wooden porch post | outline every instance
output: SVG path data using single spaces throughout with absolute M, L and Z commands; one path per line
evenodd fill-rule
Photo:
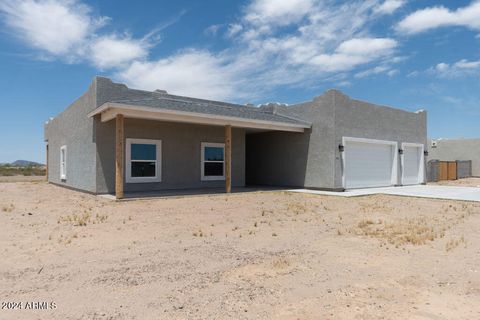
M 226 125 L 225 128 L 225 192 L 230 194 L 231 190 L 231 152 L 232 134 L 231 125 Z
M 124 145 L 124 117 L 121 113 L 116 116 L 116 163 L 115 172 L 116 176 L 115 181 L 115 195 L 117 199 L 122 199 L 124 196 Z

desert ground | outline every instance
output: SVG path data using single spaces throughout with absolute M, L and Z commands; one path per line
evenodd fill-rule
M 11 182 L 35 182 L 46 181 L 46 177 L 44 176 L 25 176 L 21 175 L 7 176 L 1 176 L 0 174 L 0 183 Z
M 0 319 L 432 319 L 480 319 L 480 203 L 376 195 L 353 198 L 288 193 L 279 191 L 196 196 L 117 202 L 39 182 L 0 183 L 0 302 L 23 303 L 23 309 L 0 310 Z M 25 302 L 54 302 L 56 309 L 38 310 L 25 309 Z
M 452 186 L 473 187 L 479 187 L 480 189 L 480 178 L 476 177 L 471 177 L 473 178 L 467 178 L 455 180 L 446 180 L 433 183 L 429 183 L 429 184 L 438 185 Z

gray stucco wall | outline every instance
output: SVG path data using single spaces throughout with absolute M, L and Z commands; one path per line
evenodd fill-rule
M 342 137 L 351 137 L 394 141 L 398 142 L 398 148 L 404 142 L 426 144 L 427 136 L 426 111 L 414 113 L 373 104 L 352 99 L 337 90 L 329 90 L 324 94 L 313 99 L 312 101 L 290 106 L 276 106 L 268 105 L 263 108 L 274 108 L 275 112 L 312 122 L 312 129 L 304 134 L 292 133 L 262 133 L 247 136 L 247 183 L 301 186 L 309 188 L 332 189 L 342 189 L 342 155 L 339 151 L 338 145 L 342 144 Z M 398 184 L 401 180 L 401 172 L 400 157 L 398 157 Z M 253 173 L 251 168 L 256 168 Z
M 437 145 L 435 149 L 431 147 L 431 140 L 428 144 L 429 154 L 429 159 L 435 159 L 445 161 L 468 160 L 472 160 L 472 176 L 480 177 L 480 139 L 439 139 L 435 140 Z
M 426 151 L 427 135 L 427 115 L 426 111 L 420 111 L 415 113 L 352 99 L 336 90 L 331 90 L 330 93 L 334 95 L 335 103 L 335 141 L 334 145 L 336 154 L 335 159 L 335 187 L 339 189 L 342 185 L 342 176 L 343 172 L 341 155 L 338 149 L 338 145 L 342 143 L 342 137 L 354 137 L 381 140 L 396 141 L 399 149 L 403 143 L 416 143 L 423 144 Z M 401 166 L 401 157 L 398 155 L 397 168 L 397 184 L 401 184 L 402 169 Z
M 48 144 L 49 155 L 48 158 L 48 181 L 58 184 L 95 193 L 96 188 L 95 181 L 95 154 L 96 150 L 93 138 L 94 125 L 93 120 L 86 116 L 89 112 L 96 108 L 95 94 L 96 88 L 96 81 L 94 80 L 86 93 L 69 106 L 67 109 L 45 124 L 45 139 Z M 67 148 L 67 176 L 65 181 L 60 180 L 60 149 L 64 144 Z
M 224 127 L 208 126 L 134 119 L 125 119 L 125 138 L 162 140 L 162 182 L 156 183 L 126 183 L 124 188 L 126 192 L 213 187 L 224 187 L 225 181 L 201 181 L 201 142 L 224 143 Z M 113 193 L 115 186 L 115 120 L 103 124 L 96 118 L 97 172 L 97 193 Z M 245 133 L 244 129 L 232 128 L 232 186 L 245 186 Z

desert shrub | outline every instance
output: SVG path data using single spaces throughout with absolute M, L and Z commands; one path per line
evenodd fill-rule
M 14 176 L 18 175 L 27 176 L 43 176 L 47 173 L 45 167 L 41 166 L 16 167 L 7 165 L 1 165 L 0 168 L 0 176 Z

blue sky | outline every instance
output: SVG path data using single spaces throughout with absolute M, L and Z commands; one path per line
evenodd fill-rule
M 330 88 L 338 88 L 352 97 L 414 111 L 420 109 L 428 110 L 429 136 L 435 138 L 480 137 L 480 1 L 378 0 L 353 1 L 273 0 L 226 1 L 220 0 L 191 1 L 64 0 L 0 0 L 0 137 L 0 163 L 23 159 L 44 162 L 43 122 L 60 112 L 84 92 L 95 75 L 104 75 L 135 88 L 148 89 L 165 89 L 172 93 L 243 103 L 283 102 L 292 103 L 308 100 Z

